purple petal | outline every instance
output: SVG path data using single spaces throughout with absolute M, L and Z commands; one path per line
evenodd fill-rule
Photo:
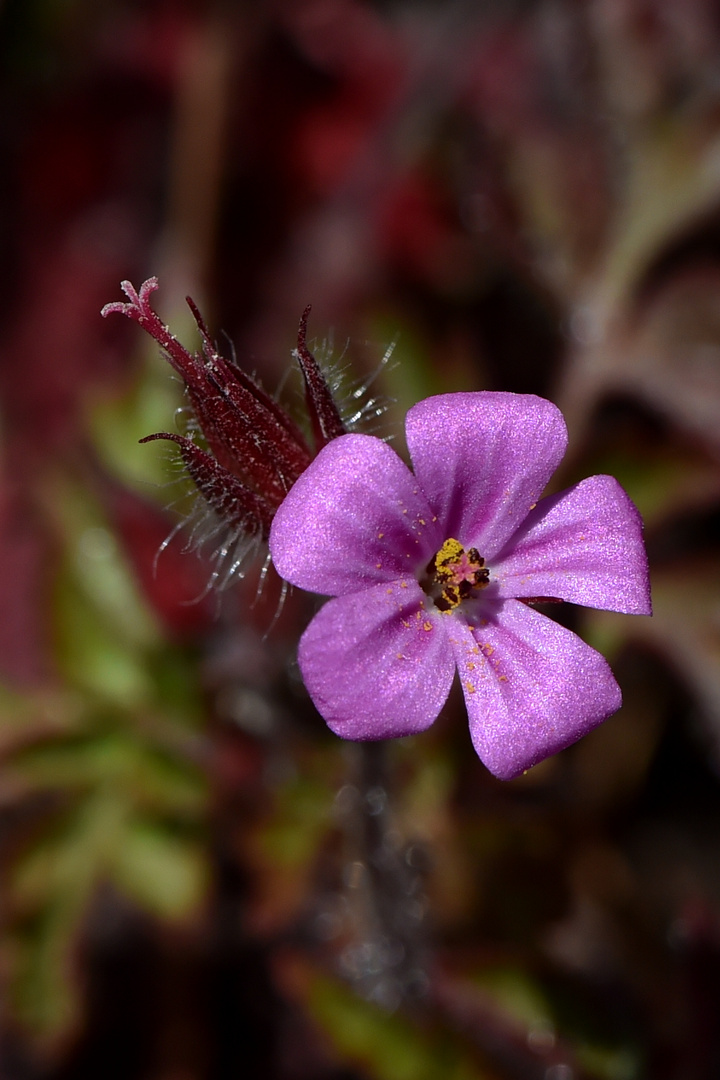
M 406 419 L 407 441 L 416 474 L 435 514 L 444 525 L 446 537 L 452 536 L 465 546 L 475 546 L 487 562 L 499 551 L 535 505 L 565 452 L 568 436 L 562 415 L 552 403 L 536 396 L 507 393 L 479 392 L 448 394 L 429 398 L 411 408 Z
M 491 567 L 500 597 L 549 596 L 596 608 L 635 614 L 651 614 L 647 559 L 642 538 L 642 521 L 636 508 L 617 481 L 609 476 L 594 476 L 559 494 L 542 500 Z
M 331 441 L 294 484 L 275 515 L 270 536 L 270 551 L 279 574 L 294 585 L 325 595 L 341 595 L 382 582 L 406 576 L 416 585 L 414 575 L 422 570 L 444 539 L 414 476 L 390 447 L 375 437 L 351 434 Z
M 424 595 L 414 580 L 404 588 L 397 582 L 385 583 L 356 594 L 342 596 L 328 602 L 313 619 L 300 641 L 299 660 L 304 682 L 319 712 L 337 735 L 354 740 L 370 740 L 403 736 L 423 731 L 435 720 L 447 697 L 456 670 L 442 615 L 424 610 Z
M 478 754 L 490 771 L 502 779 L 510 779 L 581 738 L 613 713 L 621 706 L 621 692 L 605 659 L 573 633 L 518 601 L 505 601 L 485 624 L 471 629 L 458 618 L 450 636 L 467 705 L 472 741 Z

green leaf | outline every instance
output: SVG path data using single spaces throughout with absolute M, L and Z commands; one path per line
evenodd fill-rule
M 543 991 L 532 977 L 526 972 L 516 968 L 504 967 L 493 969 L 485 969 L 474 980 L 498 1003 L 504 1012 L 529 1029 L 552 1029 L 553 1025 L 550 1010 Z
M 332 792 L 328 784 L 308 777 L 301 777 L 286 786 L 279 792 L 276 810 L 271 819 L 262 827 L 259 838 L 263 852 L 274 862 L 280 862 L 290 867 L 306 864 L 313 859 L 318 850 L 320 838 L 333 824 L 330 815 Z
M 155 812 L 196 816 L 204 805 L 204 786 L 200 774 L 189 765 L 149 742 L 147 732 L 144 739 L 132 731 L 105 731 L 101 729 L 30 747 L 15 753 L 8 773 L 22 778 L 35 789 L 59 790 L 82 792 L 102 787 L 106 790 L 114 790 L 130 803 Z
M 78 1019 L 80 1008 L 79 982 L 75 968 L 78 930 L 82 913 L 69 904 L 58 903 L 43 912 L 43 917 L 32 926 L 10 937 L 10 963 L 9 998 L 15 1015 L 22 1023 L 41 1036 L 42 1041 L 51 1041 L 72 1028 Z
M 400 1015 L 391 1015 L 357 996 L 345 985 L 321 976 L 313 976 L 308 999 L 310 1012 L 336 1050 L 346 1059 L 379 1080 L 482 1080 L 484 1075 L 462 1050 L 446 1041 L 442 1034 L 429 1034 L 407 1018 Z
M 186 917 L 196 911 L 205 894 L 208 881 L 208 868 L 200 849 L 195 845 L 179 838 L 148 822 L 132 822 L 112 855 L 111 873 L 114 883 L 129 897 L 159 917 L 171 919 Z
M 181 383 L 173 377 L 170 366 L 158 353 L 157 345 L 143 342 L 145 352 L 143 365 L 136 382 L 122 398 L 96 398 L 87 411 L 87 421 L 92 441 L 103 463 L 113 475 L 129 486 L 142 490 L 144 494 L 156 490 L 159 497 L 164 499 L 163 488 L 168 478 L 168 451 L 161 443 L 140 444 L 141 438 L 158 431 L 173 430 L 172 419 L 177 411 L 184 403 Z
M 624 204 L 617 218 L 612 242 L 609 248 L 600 291 L 607 308 L 619 308 L 633 299 L 638 284 L 650 264 L 672 240 L 716 206 L 720 171 L 720 139 L 704 117 L 697 117 L 693 122 L 685 111 L 654 125 L 649 125 L 637 134 L 631 146 Z

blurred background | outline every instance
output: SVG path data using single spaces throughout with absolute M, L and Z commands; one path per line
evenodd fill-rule
M 3 0 L 0 24 L 0 1080 L 435 1080 L 716 1080 L 720 1070 L 720 10 L 711 0 L 73 0 Z M 176 523 L 182 488 L 161 444 L 137 445 L 146 433 L 182 429 L 183 389 L 138 327 L 99 309 L 153 273 L 161 278 L 155 307 L 189 348 L 199 343 L 183 298 L 191 293 L 221 345 L 274 391 L 286 377 L 301 311 L 311 302 L 310 333 L 324 359 L 370 377 L 391 345 L 395 351 L 372 388 L 391 402 L 379 428 L 402 453 L 402 419 L 408 406 L 432 392 L 487 388 L 542 393 L 560 404 L 568 420 L 571 447 L 556 488 L 598 471 L 616 474 L 643 512 L 653 572 L 655 616 L 648 620 L 564 608 L 557 616 L 610 658 L 625 695 L 622 711 L 584 741 L 511 784 L 494 780 L 473 755 L 461 699 L 454 693 L 436 725 L 421 737 L 365 750 L 332 737 L 306 697 L 295 663 L 296 638 L 312 613 L 312 599 L 296 593 L 268 635 L 277 598 L 272 581 L 258 602 L 254 575 L 218 599 L 202 595 L 209 573 L 182 532 L 155 558 Z

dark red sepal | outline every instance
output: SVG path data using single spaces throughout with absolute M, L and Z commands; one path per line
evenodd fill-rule
M 189 547 L 199 548 L 218 538 L 223 525 L 229 532 L 212 554 L 215 566 L 210 584 L 223 589 L 241 570 L 242 561 L 257 552 L 258 542 L 268 540 L 272 518 L 294 483 L 314 458 L 307 440 L 290 415 L 260 385 L 255 378 L 218 352 L 197 306 L 187 297 L 201 336 L 201 350 L 192 354 L 174 337 L 151 307 L 151 296 L 158 287 L 157 278 L 148 278 L 137 291 L 128 280 L 121 283 L 128 302 L 109 303 L 102 310 L 103 316 L 119 312 L 136 322 L 159 343 L 174 370 L 182 377 L 203 442 L 200 446 L 186 436 L 165 432 L 149 435 L 140 442 L 164 439 L 177 444 L 185 468 L 205 501 L 219 519 L 207 529 L 192 509 Z M 309 418 L 317 451 L 346 430 L 330 388 L 306 342 L 308 307 L 301 318 L 295 355 L 303 372 Z
M 173 433 L 162 432 L 149 435 L 140 440 L 141 443 L 162 439 L 171 441 L 179 446 L 184 465 L 201 494 L 212 509 L 228 524 L 242 530 L 247 536 L 257 536 L 264 540 L 268 537 L 274 511 L 274 507 L 221 465 L 213 456 L 198 446 L 189 438 Z
M 247 448 L 239 458 L 237 467 L 264 490 L 263 481 L 268 470 L 272 473 L 272 480 L 281 500 L 295 481 L 310 463 L 312 456 L 304 441 L 293 438 L 286 425 L 281 423 L 259 394 L 269 399 L 245 374 L 230 366 L 223 358 L 217 357 L 208 367 L 208 378 L 213 387 L 214 396 L 195 406 L 202 427 L 202 417 L 209 414 L 212 424 L 221 414 L 236 444 L 242 439 Z
M 222 359 L 233 377 L 237 378 L 248 391 L 256 396 L 259 402 L 273 415 L 280 425 L 284 427 L 296 442 L 306 447 L 305 438 L 301 430 L 284 409 L 272 396 L 268 394 L 256 380 L 240 368 L 236 362 L 220 356 L 211 338 L 206 324 L 194 301 L 188 296 L 186 301 L 196 321 L 203 343 L 203 352 L 207 360 Z
M 298 332 L 297 347 L 294 354 L 300 365 L 305 382 L 307 407 L 311 420 L 317 452 L 333 439 L 347 433 L 347 432 L 329 386 L 315 358 L 306 345 L 308 317 L 312 306 L 308 305 L 302 313 Z
M 150 296 L 158 287 L 157 278 L 149 278 L 137 292 L 130 282 L 124 281 L 122 287 L 130 302 L 108 304 L 103 309 L 102 315 L 117 312 L 133 319 L 160 344 L 172 366 L 184 380 L 192 407 L 211 453 L 226 470 L 259 490 L 275 508 L 298 477 L 310 463 L 312 454 L 298 427 L 270 395 L 235 364 L 220 356 L 211 339 L 206 325 L 195 304 L 188 298 L 189 305 L 197 322 L 203 345 L 202 354 L 191 354 L 170 332 L 150 306 Z

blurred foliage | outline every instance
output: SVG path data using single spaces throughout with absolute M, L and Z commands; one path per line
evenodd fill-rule
M 6 0 L 0 8 L 0 693 L 0 1071 L 3 1080 L 262 1077 L 268 1080 L 393 1080 L 442 1076 L 483 1080 L 714 1080 L 720 1071 L 720 594 L 720 18 L 711 0 L 540 0 L 536 1 L 288 0 L 250 5 L 188 0 Z M 159 445 L 137 446 L 142 435 L 173 428 L 182 390 L 133 326 L 99 318 L 99 307 L 151 273 L 160 276 L 159 312 L 184 342 L 195 344 L 184 294 L 198 301 L 219 341 L 292 405 L 294 382 L 284 380 L 301 310 L 312 302 L 310 326 L 334 364 L 364 379 L 396 343 L 372 390 L 394 402 L 378 423 L 398 437 L 406 408 L 431 392 L 484 387 L 547 394 L 564 409 L 572 436 L 560 486 L 599 471 L 616 474 L 645 516 L 656 612 L 651 620 L 564 609 L 552 613 L 609 656 L 624 690 L 623 710 L 581 743 L 508 785 L 489 777 L 471 751 L 459 694 L 429 733 L 374 752 L 339 743 L 311 709 L 293 658 L 298 636 L 311 613 L 307 597 L 293 596 L 272 630 L 278 583 L 247 581 L 219 602 L 205 595 L 208 569 L 171 534 L 187 495 Z
M 482 1080 L 484 1073 L 443 1033 L 428 1034 L 421 1026 L 405 1019 L 389 1015 L 368 1004 L 361 1002 L 343 985 L 315 977 L 308 990 L 308 1003 L 311 1014 L 326 1033 L 332 1045 L 351 1063 L 357 1064 L 382 1080 L 439 1080 L 446 1077 L 452 1080 Z
M 75 946 L 90 907 L 100 890 L 110 887 L 164 919 L 186 918 L 200 910 L 208 883 L 208 866 L 202 843 L 207 806 L 207 785 L 202 769 L 204 753 L 198 731 L 201 712 L 197 686 L 181 656 L 168 650 L 150 611 L 141 599 L 112 533 L 101 524 L 87 495 L 56 480 L 54 489 L 67 553 L 56 574 L 52 611 L 59 686 L 52 691 L 38 691 L 22 700 L 24 725 L 14 721 L 6 747 L 3 779 L 26 826 L 11 843 L 12 863 L 5 879 L 12 931 L 10 988 L 19 1016 L 47 1039 L 64 1032 L 76 1020 L 79 1009 Z

